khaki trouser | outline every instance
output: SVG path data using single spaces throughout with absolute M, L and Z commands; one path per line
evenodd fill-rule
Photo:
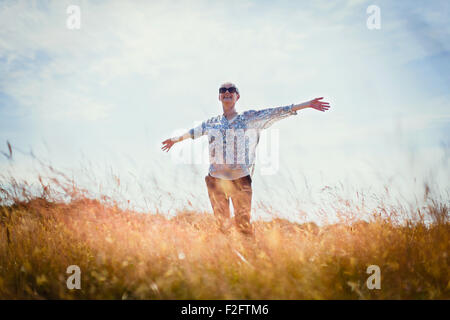
M 226 180 L 213 177 L 210 174 L 205 177 L 206 186 L 207 184 L 209 198 L 216 218 L 222 231 L 229 230 L 230 214 L 229 199 L 231 198 L 233 204 L 235 216 L 235 224 L 240 231 L 245 234 L 253 234 L 252 227 L 250 221 L 251 211 L 252 189 L 251 185 L 252 181 L 250 175 L 234 180 Z

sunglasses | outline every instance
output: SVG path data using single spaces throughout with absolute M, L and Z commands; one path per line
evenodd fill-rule
M 224 93 L 227 91 L 231 93 L 233 93 L 237 92 L 237 89 L 234 87 L 226 88 L 222 87 L 219 89 L 219 93 L 223 94 Z

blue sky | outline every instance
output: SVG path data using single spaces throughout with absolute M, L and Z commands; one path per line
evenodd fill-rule
M 308 109 L 273 126 L 279 133 L 279 171 L 274 175 L 261 175 L 256 168 L 254 203 L 268 203 L 283 215 L 293 217 L 298 213 L 298 202 L 311 212 L 322 199 L 319 192 L 326 185 L 344 184 L 348 194 L 355 190 L 381 190 L 388 181 L 397 192 L 410 199 L 420 195 L 423 180 L 435 180 L 435 192 L 449 196 L 448 153 L 440 146 L 449 144 L 450 122 L 449 94 L 450 80 L 450 27 L 447 22 L 450 11 L 449 1 L 375 1 L 229 1 L 225 2 L 189 1 L 1 1 L 0 6 L 0 144 L 5 151 L 7 139 L 17 150 L 13 164 L 2 158 L 0 168 L 14 170 L 25 176 L 32 176 L 37 167 L 18 151 L 32 151 L 40 158 L 50 160 L 57 167 L 71 171 L 81 183 L 92 184 L 80 168 L 90 163 L 98 180 L 105 188 L 110 182 L 108 176 L 111 169 L 131 186 L 124 193 L 141 205 L 146 196 L 149 202 L 159 200 L 162 211 L 179 207 L 190 201 L 194 207 L 210 210 L 203 178 L 209 164 L 181 165 L 174 158 L 179 151 L 204 146 L 205 141 L 184 142 L 173 155 L 160 152 L 161 141 L 179 131 L 191 128 L 200 121 L 222 112 L 216 93 L 218 86 L 225 81 L 234 81 L 242 91 L 237 111 L 300 103 L 322 95 L 333 106 L 326 114 Z M 66 7 L 73 3 L 81 8 L 81 30 L 66 29 Z M 374 3 L 381 9 L 381 30 L 368 30 L 366 8 Z M 177 201 L 164 195 L 173 192 Z

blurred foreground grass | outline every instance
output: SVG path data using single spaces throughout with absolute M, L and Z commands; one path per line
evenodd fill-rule
M 278 219 L 269 222 L 255 221 L 255 240 L 244 239 L 235 230 L 226 236 L 216 229 L 212 214 L 182 212 L 172 219 L 156 214 L 143 214 L 120 209 L 116 206 L 82 197 L 66 203 L 37 198 L 14 202 L 0 207 L 0 298 L 7 299 L 328 299 L 450 299 L 449 265 L 450 225 L 447 205 L 435 202 L 422 214 L 433 218 L 432 224 L 419 221 L 400 224 L 374 216 L 370 221 L 358 221 L 350 225 L 338 224 L 319 227 L 312 223 L 298 224 Z M 81 267 L 81 290 L 69 290 L 65 284 L 69 275 L 65 271 L 70 264 Z M 369 276 L 366 272 L 368 265 L 378 265 L 381 270 L 381 289 L 369 290 L 365 283 Z

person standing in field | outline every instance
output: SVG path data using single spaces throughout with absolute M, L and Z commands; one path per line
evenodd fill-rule
M 240 97 L 239 89 L 232 83 L 228 82 L 221 85 L 219 89 L 219 99 L 222 104 L 223 114 L 206 120 L 196 127 L 191 129 L 183 135 L 165 140 L 161 149 L 168 152 L 174 144 L 189 138 L 194 139 L 208 134 L 210 162 L 209 172 L 205 179 L 210 201 L 221 230 L 226 231 L 230 226 L 230 197 L 233 204 L 235 215 L 235 224 L 244 235 L 253 235 L 253 229 L 251 223 L 252 179 L 256 147 L 259 141 L 260 131 L 267 128 L 275 122 L 292 115 L 296 115 L 298 110 L 312 108 L 323 112 L 329 109 L 329 103 L 321 101 L 323 97 L 314 99 L 303 103 L 259 110 L 250 110 L 238 113 L 235 108 L 236 103 Z

